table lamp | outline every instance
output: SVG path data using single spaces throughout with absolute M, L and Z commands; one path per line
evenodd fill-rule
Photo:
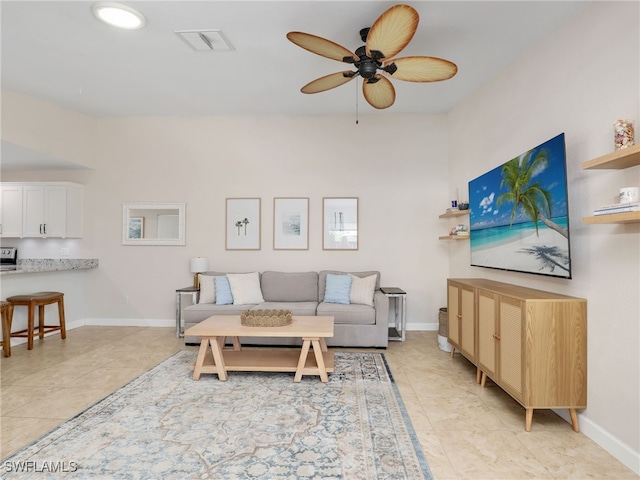
M 195 257 L 190 259 L 190 269 L 191 273 L 194 273 L 194 287 L 199 289 L 199 279 L 198 274 L 208 271 L 208 259 L 204 257 Z

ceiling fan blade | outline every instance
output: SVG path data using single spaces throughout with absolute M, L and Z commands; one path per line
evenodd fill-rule
M 335 73 L 321 77 L 313 81 L 302 87 L 301 91 L 302 93 L 311 94 L 326 91 L 347 83 L 357 76 L 356 73 L 349 71 Z
M 366 100 L 372 107 L 379 109 L 384 109 L 390 107 L 395 102 L 395 90 L 391 82 L 384 76 L 376 74 L 374 78 L 378 80 L 374 83 L 365 80 L 363 83 L 363 93 Z
M 310 34 L 295 31 L 287 33 L 287 38 L 293 43 L 304 49 L 327 58 L 347 63 L 352 63 L 358 59 L 359 57 L 344 47 L 327 39 Z M 345 62 L 345 58 L 350 58 L 353 60 Z
M 393 64 L 398 68 L 391 76 L 395 79 L 413 82 L 432 82 L 450 79 L 457 73 L 457 68 L 456 64 L 440 58 L 424 56 L 411 56 L 399 58 L 384 63 L 384 67 Z
M 369 31 L 366 42 L 366 49 L 367 55 L 375 59 L 384 58 L 390 59 L 399 53 L 412 39 L 418 26 L 419 16 L 416 10 L 410 6 L 401 4 L 391 7 L 380 16 L 375 22 Z M 375 52 L 383 52 L 381 56 Z

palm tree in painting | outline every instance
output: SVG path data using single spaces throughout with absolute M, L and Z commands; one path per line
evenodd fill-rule
M 536 232 L 538 236 L 538 220 L 568 239 L 568 230 L 549 219 L 551 215 L 551 195 L 549 191 L 543 188 L 538 181 L 532 182 L 535 173 L 546 168 L 548 164 L 548 158 L 545 150 L 540 150 L 532 160 L 532 151 L 527 152 L 522 158 L 518 157 L 511 160 L 502 167 L 502 179 L 500 187 L 506 186 L 508 191 L 500 195 L 497 200 L 497 207 L 506 202 L 513 202 L 510 220 L 512 225 L 519 205 L 523 210 L 531 219 L 535 226 Z

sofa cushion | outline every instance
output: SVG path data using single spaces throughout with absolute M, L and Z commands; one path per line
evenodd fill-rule
M 317 309 L 317 316 L 334 316 L 334 324 L 346 324 L 369 325 L 375 325 L 375 308 L 366 305 L 354 304 L 347 305 L 332 303 L 319 303 Z
M 238 274 L 227 274 L 227 278 L 229 282 L 234 304 L 239 305 L 256 304 L 264 302 L 264 299 L 262 294 L 258 272 L 252 272 L 254 273 Z
M 266 302 L 305 302 L 310 301 L 317 302 L 318 290 L 318 272 L 295 272 L 295 273 L 271 271 L 262 272 L 261 283 L 263 297 Z
M 327 274 L 326 281 L 324 301 L 328 303 L 349 304 L 351 285 L 352 280 L 350 275 Z
M 376 275 L 371 275 L 363 278 L 355 275 L 351 275 L 352 280 L 350 294 L 350 303 L 355 304 L 362 304 L 372 306 L 374 306 L 373 299 L 377 277 Z
M 215 277 L 212 276 L 199 274 L 199 282 L 200 290 L 198 299 L 198 303 L 205 303 L 212 304 L 216 302 L 215 291 Z
M 226 276 L 215 276 L 216 304 L 221 305 L 233 304 L 233 298 L 229 282 Z
M 375 288 L 377 291 L 380 287 L 380 272 L 376 271 L 349 272 L 330 270 L 319 271 L 318 284 L 318 301 L 323 303 L 324 299 L 326 282 L 326 276 L 329 274 L 349 274 L 354 275 L 360 277 L 367 277 L 371 275 L 376 275 L 376 284 Z
M 255 306 L 251 310 L 262 309 L 291 310 L 293 315 L 312 316 L 316 315 L 317 302 L 313 301 L 309 302 L 266 302 Z

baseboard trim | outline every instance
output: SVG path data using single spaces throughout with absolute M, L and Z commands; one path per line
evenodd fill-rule
M 578 414 L 578 421 L 581 432 L 613 456 L 637 475 L 640 475 L 640 453 L 635 451 L 626 444 L 583 415 Z M 572 423 L 567 409 L 557 410 L 552 410 L 570 424 Z
M 406 328 L 407 331 L 437 331 L 439 328 L 439 323 L 407 323 Z

